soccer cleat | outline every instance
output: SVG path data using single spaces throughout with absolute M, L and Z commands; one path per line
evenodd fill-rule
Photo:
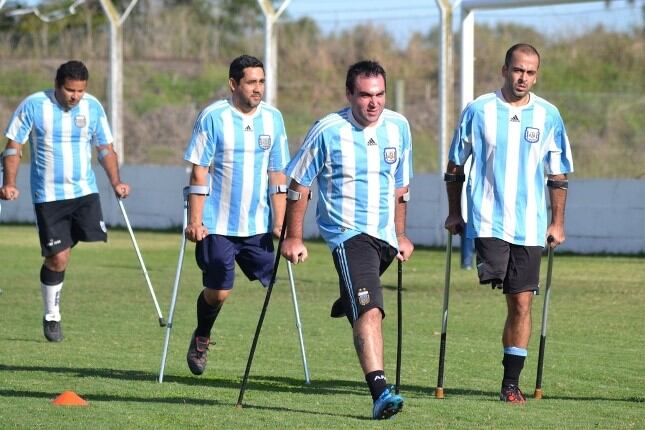
M 49 321 L 43 318 L 43 329 L 44 335 L 48 341 L 53 342 L 59 342 L 63 340 L 62 328 L 60 321 Z
M 522 404 L 526 403 L 526 399 L 524 395 L 518 386 L 514 385 L 509 385 L 505 386 L 502 386 L 500 394 L 500 400 L 506 402 L 517 404 Z
M 333 318 L 340 318 L 346 316 L 345 311 L 343 307 L 342 300 L 343 299 L 339 298 L 333 303 L 331 310 L 330 315 Z
M 208 347 L 211 340 L 207 337 L 197 336 L 193 333 L 187 354 L 187 363 L 189 368 L 194 375 L 201 375 L 205 370 L 208 358 Z
M 373 419 L 378 420 L 388 419 L 390 418 L 402 410 L 404 401 L 402 397 L 394 392 L 394 387 L 392 386 L 385 389 L 378 399 L 375 400 L 373 404 Z

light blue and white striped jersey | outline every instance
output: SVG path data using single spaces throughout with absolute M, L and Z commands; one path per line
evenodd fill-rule
M 385 109 L 375 125 L 363 128 L 353 117 L 349 106 L 316 122 L 309 131 L 302 146 L 287 168 L 287 174 L 301 185 L 309 187 L 317 178 L 318 188 L 317 221 L 322 236 L 332 250 L 344 241 L 358 234 L 363 233 L 382 240 L 398 249 L 394 221 L 395 189 L 408 186 L 412 176 L 411 135 L 408 121 L 398 113 Z
M 290 159 L 287 137 L 281 112 L 262 101 L 252 115 L 244 115 L 233 106 L 229 100 L 220 100 L 210 105 L 202 111 L 196 121 L 191 139 L 184 154 L 184 160 L 200 166 L 211 166 L 211 189 L 204 206 L 203 215 L 203 223 L 211 234 L 246 237 L 271 231 L 271 214 L 268 175 L 269 171 L 283 171 Z
M 467 106 L 461 116 L 460 124 L 456 130 L 449 153 L 449 159 L 458 165 L 463 165 L 468 157 L 473 156 L 466 189 L 468 209 L 467 237 L 495 237 L 513 244 L 528 246 L 544 246 L 548 221 L 546 207 L 545 175 L 573 173 L 573 165 L 571 149 L 562 119 L 557 108 L 545 100 L 531 93 L 529 103 L 516 108 L 505 102 L 500 90 L 496 92 L 482 95 Z
M 81 197 L 93 193 L 98 193 L 95 176 L 91 166 L 92 147 L 110 144 L 114 141 L 104 109 L 98 100 L 86 92 L 77 105 L 67 111 L 59 105 L 52 89 L 30 95 L 21 103 L 13 115 L 5 131 L 5 137 L 23 145 L 29 138 L 31 158 L 31 185 L 32 199 L 34 203 L 50 202 Z

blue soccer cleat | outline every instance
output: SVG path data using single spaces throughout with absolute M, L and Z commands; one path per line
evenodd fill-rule
M 378 399 L 375 400 L 373 404 L 373 419 L 377 420 L 388 419 L 390 418 L 402 410 L 404 402 L 404 399 L 399 395 L 394 393 L 394 387 L 392 386 L 385 389 Z

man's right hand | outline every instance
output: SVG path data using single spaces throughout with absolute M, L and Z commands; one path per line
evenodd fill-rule
M 1 187 L 0 188 L 0 199 L 5 200 L 15 200 L 19 197 L 20 193 L 17 187 L 10 185 L 5 185 Z
M 285 238 L 282 243 L 281 248 L 281 252 L 282 256 L 292 263 L 297 264 L 306 260 L 308 256 L 308 252 L 306 247 L 302 239 L 296 238 Z
M 453 215 L 454 214 L 449 214 L 445 222 L 445 227 L 450 233 L 455 234 L 459 234 L 463 232 L 465 223 L 461 214 Z
M 200 223 L 191 223 L 186 226 L 185 235 L 187 239 L 193 242 L 197 242 L 202 240 L 209 234 L 207 228 Z

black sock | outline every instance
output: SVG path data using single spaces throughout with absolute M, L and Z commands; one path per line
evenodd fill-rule
M 210 305 L 204 300 L 203 292 L 199 294 L 197 301 L 197 327 L 195 332 L 196 336 L 205 337 L 210 337 L 211 330 L 222 306 L 222 304 L 215 306 Z
M 526 356 L 522 356 L 505 353 L 502 363 L 504 367 L 504 374 L 502 384 L 504 386 L 513 385 L 518 386 L 520 374 L 523 368 Z
M 370 390 L 373 400 L 379 399 L 378 398 L 386 388 L 387 384 L 387 381 L 383 370 L 378 370 L 368 373 L 365 377 L 366 381 Z

